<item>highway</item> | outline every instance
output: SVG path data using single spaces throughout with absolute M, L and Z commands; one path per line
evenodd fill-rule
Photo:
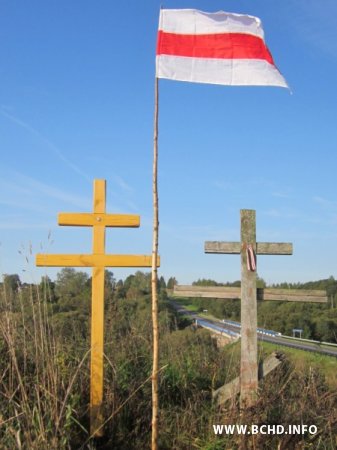
M 266 330 L 258 329 L 258 340 L 292 348 L 323 354 L 335 357 L 337 357 L 337 345 L 333 345 L 329 346 L 316 342 L 301 339 L 282 336 L 278 333 L 271 330 Z M 214 330 L 214 332 L 219 333 L 223 332 L 234 338 L 240 336 L 240 322 L 229 321 L 225 323 L 219 320 L 215 320 L 202 317 L 193 312 L 189 311 L 176 301 L 170 300 L 171 304 L 180 314 L 187 315 L 192 319 L 197 321 L 198 325 Z

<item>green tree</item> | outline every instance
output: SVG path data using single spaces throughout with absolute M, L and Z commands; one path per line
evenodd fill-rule
M 112 271 L 106 270 L 105 273 L 105 297 L 112 297 L 113 294 L 116 287 L 116 280 Z
M 133 294 L 137 290 L 142 294 L 149 294 L 151 291 L 151 273 L 146 273 L 139 271 L 138 271 L 133 275 L 131 275 L 127 277 L 124 283 L 124 287 L 127 295 L 127 291 L 131 288 L 133 289 Z
M 63 268 L 57 275 L 57 279 L 55 283 L 55 292 L 57 300 L 56 311 L 64 311 L 64 312 L 77 310 L 85 314 L 89 314 L 91 291 L 90 287 L 91 283 L 87 274 L 84 272 L 77 271 L 72 268 Z
M 126 290 L 124 286 L 124 283 L 122 279 L 121 279 L 116 282 L 114 294 L 115 298 L 118 299 L 125 298 L 126 296 Z
M 199 286 L 217 286 L 222 285 L 211 279 L 198 279 L 198 280 L 192 283 L 192 285 Z
M 264 279 L 259 277 L 257 273 L 256 282 L 257 288 L 264 288 L 266 287 L 266 283 Z
M 337 321 L 336 321 L 332 319 L 328 319 L 322 318 L 323 319 L 318 319 L 316 323 L 315 335 L 314 337 L 320 341 L 331 342 L 337 343 Z
M 8 291 L 14 294 L 15 293 L 19 290 L 21 286 L 21 282 L 20 278 L 18 274 L 4 274 L 3 277 L 3 281 L 5 289 L 8 289 Z
M 41 277 L 41 281 L 39 285 L 40 291 L 42 294 L 42 298 L 49 302 L 53 302 L 56 300 L 55 289 L 55 282 L 52 281 L 49 276 L 46 275 Z
M 167 285 L 167 289 L 174 289 L 174 286 L 178 284 L 178 283 L 175 277 L 170 277 L 168 280 Z
M 163 276 L 161 276 L 158 281 L 158 286 L 159 290 L 166 289 L 166 284 L 165 280 Z
M 72 268 L 63 268 L 57 275 L 57 279 L 55 283 L 55 293 L 58 298 L 71 298 L 79 295 L 85 291 L 88 287 L 89 276 L 84 272 L 77 271 Z

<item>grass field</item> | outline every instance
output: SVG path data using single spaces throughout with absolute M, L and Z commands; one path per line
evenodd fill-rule
M 326 382 L 331 389 L 337 391 L 337 358 L 326 355 L 300 350 L 265 342 L 260 344 L 266 353 L 271 353 L 274 351 L 280 351 L 285 354 L 287 359 L 293 364 L 296 371 L 303 372 L 307 367 L 319 370 L 324 376 Z
M 285 354 L 287 359 L 293 364 L 296 371 L 301 372 L 308 368 L 311 368 L 319 370 L 324 374 L 325 380 L 329 387 L 333 390 L 337 390 L 337 358 L 322 354 L 295 349 L 284 346 L 271 343 L 264 342 L 259 344 L 261 350 L 268 354 L 274 351 L 280 351 Z M 197 313 L 201 317 L 212 320 L 220 320 L 208 312 Z M 184 303 L 184 308 L 190 311 L 198 311 L 198 306 Z M 325 346 L 321 344 L 320 347 L 329 348 L 329 346 Z M 235 345 L 239 346 L 241 344 L 237 343 Z M 175 301 L 179 301 L 179 299 L 175 299 Z

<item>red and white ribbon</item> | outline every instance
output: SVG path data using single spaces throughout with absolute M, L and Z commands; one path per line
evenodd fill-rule
M 253 271 L 253 273 L 256 269 L 256 257 L 253 248 L 251 244 L 248 244 L 246 248 L 247 258 L 247 267 L 248 271 Z

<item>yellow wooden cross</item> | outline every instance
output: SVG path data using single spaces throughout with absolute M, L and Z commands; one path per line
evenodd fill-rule
M 92 305 L 91 328 L 91 375 L 90 398 L 90 435 L 99 436 L 103 435 L 103 416 L 102 412 L 103 390 L 103 370 L 104 308 L 104 280 L 106 267 L 151 267 L 152 261 L 151 256 L 139 255 L 105 255 L 105 227 L 139 227 L 141 218 L 137 215 L 113 214 L 106 214 L 106 180 L 94 180 L 94 192 L 93 213 L 59 213 L 58 218 L 58 224 L 72 226 L 93 226 L 93 254 L 66 255 L 62 254 L 37 254 L 36 259 L 36 266 L 92 267 Z

